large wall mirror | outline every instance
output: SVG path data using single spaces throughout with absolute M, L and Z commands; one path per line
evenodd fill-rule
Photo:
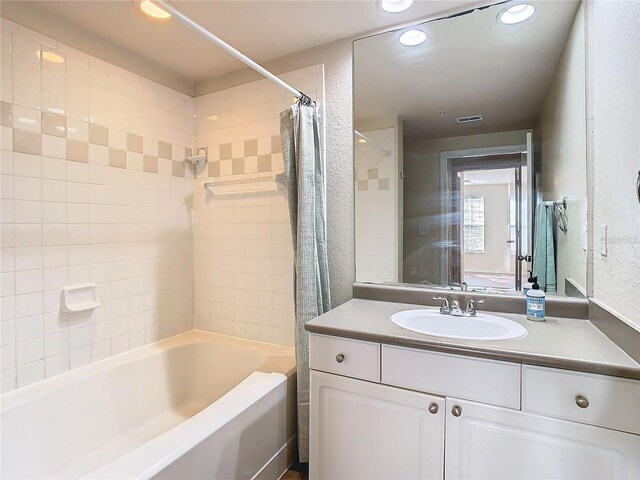
M 419 284 L 432 287 L 519 293 L 532 271 L 547 294 L 585 296 L 587 281 L 587 224 L 584 6 L 577 0 L 543 0 L 520 5 L 510 1 L 354 41 L 356 257 L 356 278 L 358 282 Z

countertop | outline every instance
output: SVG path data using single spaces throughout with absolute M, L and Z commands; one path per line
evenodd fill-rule
M 487 312 L 513 320 L 525 326 L 529 334 L 520 339 L 501 341 L 479 341 L 454 339 L 424 335 L 404 329 L 392 323 L 389 316 L 400 311 L 414 309 L 427 309 L 437 312 L 436 308 L 418 305 L 357 299 L 353 299 L 307 323 L 306 330 L 312 333 L 323 334 L 442 352 L 536 365 L 560 368 L 584 372 L 609 375 L 640 380 L 640 365 L 607 337 L 588 320 L 548 317 L 545 322 L 529 322 L 524 315 L 507 313 Z

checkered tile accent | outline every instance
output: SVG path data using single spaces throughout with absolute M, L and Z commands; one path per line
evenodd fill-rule
M 208 170 L 208 177 L 220 177 L 265 172 L 281 169 L 283 161 L 281 136 L 274 136 L 212 146 L 214 157 L 209 159 Z
M 18 122 L 14 121 L 14 107 L 12 103 L 1 101 L 0 106 L 0 121 L 2 126 L 13 127 L 13 150 L 18 153 L 24 153 L 34 155 L 47 155 L 46 150 L 51 143 L 56 143 L 55 138 L 61 139 L 66 150 L 66 160 L 75 162 L 105 164 L 115 168 L 135 170 L 186 178 L 190 173 L 189 167 L 183 159 L 192 154 L 192 148 L 172 144 L 167 142 L 147 139 L 139 135 L 118 131 L 105 126 L 83 121 L 81 126 L 76 125 L 73 131 L 82 130 L 89 132 L 85 140 L 70 138 L 66 117 L 61 115 L 45 114 L 34 109 L 18 106 L 21 110 L 28 110 L 29 117 L 40 120 L 40 132 L 21 129 Z M 156 142 L 158 147 L 149 149 L 157 153 L 154 155 L 143 155 L 143 144 Z M 113 137 L 119 138 L 116 142 Z

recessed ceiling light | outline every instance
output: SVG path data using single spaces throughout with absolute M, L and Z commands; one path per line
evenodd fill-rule
M 367 143 L 367 140 L 366 140 L 362 138 L 358 139 L 358 142 L 361 143 Z
M 504 24 L 510 25 L 515 24 L 522 22 L 526 20 L 532 16 L 535 10 L 533 6 L 528 4 L 518 4 L 510 7 L 502 12 L 499 16 L 500 21 Z
M 164 20 L 170 18 L 171 14 L 158 6 L 150 0 L 142 0 L 139 5 L 141 11 L 147 15 L 157 19 Z
M 398 13 L 406 10 L 413 4 L 413 0 L 381 0 L 381 8 L 385 11 L 391 13 Z
M 403 33 L 400 37 L 400 44 L 407 46 L 416 46 L 424 42 L 427 36 L 426 33 L 420 30 L 414 30 L 409 30 Z

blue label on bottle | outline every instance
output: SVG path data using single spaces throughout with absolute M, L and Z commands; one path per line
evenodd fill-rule
M 527 297 L 527 311 L 526 313 L 527 317 L 534 319 L 545 319 L 545 297 Z

